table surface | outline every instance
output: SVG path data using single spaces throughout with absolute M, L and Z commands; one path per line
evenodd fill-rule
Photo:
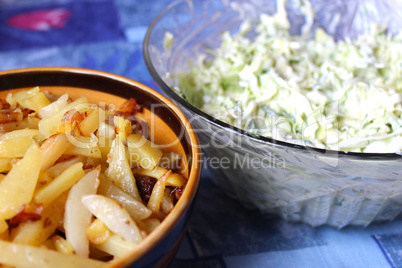
M 338 230 L 328 227 L 311 228 L 303 224 L 288 223 L 280 219 L 261 215 L 259 212 L 245 209 L 236 201 L 226 196 L 211 180 L 207 172 L 203 172 L 198 195 L 188 231 L 177 255 L 170 267 L 342 267 L 402 267 L 402 216 L 386 224 L 372 225 L 366 228 L 348 227 Z M 136 0 L 0 0 L 0 70 L 28 67 L 47 66 L 63 66 L 89 68 L 118 74 L 136 80 L 153 88 L 158 89 L 146 69 L 142 54 L 142 42 L 148 26 L 152 20 L 171 0 L 144 1 Z

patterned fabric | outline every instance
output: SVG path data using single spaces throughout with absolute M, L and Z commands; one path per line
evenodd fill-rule
M 372 225 L 364 229 L 352 227 L 336 230 L 329 227 L 311 228 L 302 224 L 287 223 L 280 219 L 262 215 L 257 211 L 247 210 L 237 201 L 225 195 L 209 178 L 208 171 L 204 170 L 198 196 L 188 230 L 180 249 L 170 267 L 306 267 L 402 267 L 402 216 L 389 223 Z M 142 55 L 142 43 L 147 27 L 158 13 L 172 1 L 166 0 L 141 1 L 134 0 L 0 0 L 0 70 L 40 66 L 64 66 L 90 68 L 122 75 L 138 81 L 158 90 L 146 69 Z

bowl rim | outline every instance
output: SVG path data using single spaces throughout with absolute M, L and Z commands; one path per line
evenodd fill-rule
M 31 67 L 0 71 L 0 80 L 3 75 L 14 74 L 22 74 L 31 72 L 56 73 L 73 73 L 89 76 L 100 76 L 104 78 L 117 81 L 119 83 L 123 83 L 139 90 L 145 91 L 158 99 L 176 114 L 185 128 L 189 138 L 189 143 L 192 149 L 191 158 L 191 169 L 188 176 L 188 182 L 182 195 L 170 213 L 153 232 L 143 239 L 139 246 L 128 253 L 112 262 L 106 263 L 106 267 L 120 267 L 133 264 L 164 239 L 167 234 L 172 230 L 177 222 L 180 221 L 194 200 L 199 185 L 201 174 L 201 154 L 198 139 L 190 122 L 181 110 L 170 100 L 155 90 L 139 82 L 119 75 L 97 70 L 71 67 Z M 112 95 L 114 93 L 106 93 Z
M 304 152 L 310 151 L 314 151 L 315 153 L 332 157 L 339 157 L 337 156 L 352 158 L 360 160 L 383 160 L 398 159 L 402 157 L 402 152 L 388 153 L 375 153 L 353 152 L 320 148 L 301 145 L 275 139 L 260 135 L 254 134 L 243 129 L 233 126 L 218 119 L 210 115 L 188 102 L 169 87 L 155 69 L 151 56 L 152 52 L 150 50 L 151 47 L 150 42 L 153 31 L 163 17 L 171 10 L 180 4 L 185 3 L 190 6 L 190 2 L 194 0 L 176 0 L 169 5 L 158 14 L 153 20 L 147 30 L 143 43 L 143 54 L 146 66 L 151 76 L 164 93 L 174 101 L 178 105 L 182 106 L 194 114 L 200 116 L 216 127 L 225 129 L 234 132 L 243 138 L 251 139 L 253 141 L 257 143 L 262 143 L 267 145 L 271 145 L 285 149 L 291 149 Z

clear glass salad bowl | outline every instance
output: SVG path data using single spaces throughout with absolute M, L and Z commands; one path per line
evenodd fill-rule
M 220 121 L 197 108 L 171 89 L 179 84 L 172 74 L 188 71 L 190 62 L 206 51 L 220 46 L 222 31 L 237 32 L 244 18 L 258 18 L 259 14 L 265 12 L 271 14 L 277 10 L 274 1 L 226 1 L 222 0 L 200 1 L 183 0 L 175 2 L 165 9 L 150 25 L 144 41 L 144 57 L 149 72 L 161 90 L 179 106 L 190 119 L 199 138 L 201 148 L 204 154 L 204 164 L 214 181 L 222 187 L 227 194 L 241 201 L 245 206 L 258 209 L 264 213 L 276 214 L 289 221 L 306 223 L 311 226 L 329 225 L 337 228 L 352 225 L 364 227 L 373 222 L 390 221 L 400 214 L 402 207 L 402 182 L 401 153 L 358 153 L 320 149 L 297 145 L 265 137 L 258 136 Z M 328 32 L 337 38 L 352 37 L 365 29 L 359 12 L 355 12 L 352 19 L 347 13 L 338 23 L 338 27 L 330 26 L 331 21 L 325 14 L 343 13 L 341 1 L 333 1 L 330 6 L 323 1 L 314 1 L 318 19 L 313 23 L 320 24 Z M 297 34 L 304 21 L 296 9 L 289 6 L 291 33 Z M 390 12 L 386 18 L 391 30 L 397 28 L 392 18 L 398 18 L 395 12 Z M 370 13 L 371 18 L 381 19 L 386 17 Z M 169 40 L 165 37 L 171 34 L 174 38 Z M 345 21 L 349 20 L 349 27 Z M 350 24 L 354 19 L 356 23 Z

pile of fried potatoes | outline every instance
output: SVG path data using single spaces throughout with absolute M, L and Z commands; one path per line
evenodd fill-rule
M 136 116 L 142 108 L 134 99 L 130 99 L 118 107 L 97 105 L 89 102 L 85 96 L 72 101 L 67 94 L 57 97 L 48 92 L 41 92 L 39 87 L 8 94 L 7 99 L 0 99 L 0 263 L 7 267 L 51 267 L 55 266 L 92 267 L 104 266 L 106 262 L 115 260 L 134 248 L 151 232 L 155 229 L 174 207 L 188 180 L 178 172 L 183 156 L 173 152 L 165 153 L 146 137 L 147 125 Z

